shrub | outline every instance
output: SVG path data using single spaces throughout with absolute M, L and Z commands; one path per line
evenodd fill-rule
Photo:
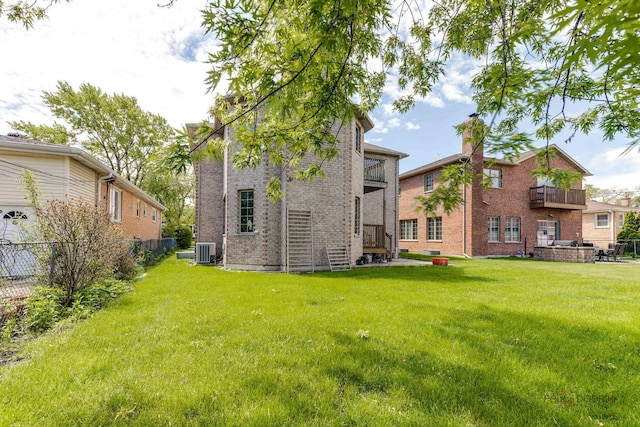
M 112 279 L 108 279 L 103 281 L 95 283 L 83 289 L 76 293 L 70 312 L 70 315 L 76 319 L 90 317 L 96 311 L 103 307 L 110 301 L 131 290 L 131 285 L 125 281 Z
M 109 213 L 103 209 L 81 201 L 70 201 L 52 200 L 43 208 L 38 209 L 38 221 L 36 229 L 39 238 L 44 241 L 59 242 L 56 246 L 54 280 L 54 285 L 65 291 L 64 305 L 69 306 L 76 292 L 99 280 L 113 277 L 119 267 L 126 271 L 130 271 L 130 266 L 135 261 L 127 259 L 132 256 L 129 243 L 124 237 L 121 229 L 111 222 Z M 42 260 L 46 267 L 50 260 Z
M 63 304 L 65 299 L 65 293 L 62 289 L 51 287 L 36 287 L 33 292 L 27 299 L 25 307 L 25 313 L 24 324 L 27 330 L 36 333 L 45 331 L 51 327 L 64 316 L 65 309 Z
M 179 249 L 187 249 L 191 247 L 192 241 L 192 232 L 191 227 L 185 225 L 175 224 L 168 224 L 163 228 L 162 237 L 172 237 L 176 239 L 177 247 Z
M 139 264 L 140 260 L 135 246 L 130 244 L 130 248 L 128 252 L 122 251 L 116 262 L 114 277 L 119 280 L 130 280 L 139 275 L 143 269 L 141 265 Z

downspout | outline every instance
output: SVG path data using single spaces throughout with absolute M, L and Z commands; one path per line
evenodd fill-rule
M 614 245 L 616 242 L 614 229 L 615 225 L 614 219 L 615 220 L 613 211 L 611 210 L 607 211 L 609 212 L 611 220 L 611 241 Z
M 281 204 L 281 272 L 288 272 L 287 240 L 287 202 L 286 204 L 287 197 L 286 180 L 287 176 L 286 171 L 286 164 L 282 163 L 281 179 L 281 183 L 282 197 L 280 202 Z
M 466 252 L 467 238 L 466 240 L 467 217 L 467 185 L 464 185 L 463 190 L 463 210 L 462 233 L 462 253 L 465 258 L 472 258 Z
M 100 204 L 102 199 L 101 189 L 102 187 L 101 185 L 103 181 L 107 186 L 107 195 L 108 193 L 108 185 L 109 183 L 114 181 L 114 177 L 112 173 L 109 173 L 109 174 L 98 178 L 98 187 L 97 196 L 96 207 L 100 208 Z
M 399 201 L 398 197 L 399 195 L 398 191 L 399 187 L 399 164 L 400 158 L 396 159 L 395 179 L 394 216 L 394 243 L 393 241 L 394 248 L 394 252 L 392 258 L 398 259 L 399 255 L 399 241 L 398 237 L 399 229 L 399 216 L 398 211 Z

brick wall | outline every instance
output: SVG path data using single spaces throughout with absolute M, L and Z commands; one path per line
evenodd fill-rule
M 578 263 L 595 263 L 595 252 L 593 247 L 567 247 L 547 246 L 541 247 L 537 245 L 534 249 L 534 258 L 549 261 L 554 261 Z
M 356 195 L 363 201 L 363 153 L 356 153 L 354 147 L 355 122 L 345 126 L 337 126 L 333 129 L 342 143 L 338 147 L 338 155 L 331 160 L 322 164 L 323 177 L 316 177 L 311 181 L 296 181 L 294 168 L 283 170 L 284 166 L 270 164 L 268 156 L 264 155 L 259 167 L 239 170 L 233 167 L 230 162 L 231 157 L 238 147 L 230 146 L 225 154 L 225 161 L 221 164 L 204 161 L 195 165 L 196 181 L 196 225 L 198 241 L 213 241 L 225 245 L 224 259 L 225 267 L 248 270 L 282 270 L 286 263 L 286 237 L 282 230 L 285 219 L 285 207 L 311 211 L 313 219 L 314 262 L 317 268 L 328 267 L 325 246 L 340 246 L 348 248 L 353 263 L 362 253 L 362 224 L 360 224 L 360 235 L 354 235 Z M 254 232 L 241 234 L 239 223 L 240 190 L 254 190 Z M 282 184 L 285 199 L 274 202 L 266 197 L 266 184 L 271 177 L 284 178 Z M 311 153 L 296 166 L 303 168 L 318 161 Z M 227 137 L 233 141 L 233 129 L 227 129 Z
M 121 191 L 121 221 L 117 223 L 123 230 L 127 239 L 139 238 L 143 240 L 161 238 L 162 211 L 159 206 L 134 194 L 115 183 L 115 184 L 100 182 L 100 207 L 109 210 L 110 206 L 110 190 L 112 186 Z M 152 212 L 152 208 L 156 208 L 156 218 L 153 222 Z M 136 202 L 140 201 L 140 208 L 139 213 L 136 213 Z M 145 216 L 144 210 L 146 204 L 147 211 Z

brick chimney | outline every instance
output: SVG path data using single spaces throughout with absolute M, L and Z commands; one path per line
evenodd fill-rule
M 478 117 L 478 113 L 472 113 L 469 117 L 461 126 L 463 126 L 462 141 L 462 153 L 470 156 L 483 158 L 483 141 L 482 139 L 484 135 L 484 121 Z
M 630 207 L 631 203 L 631 198 L 627 196 L 624 196 L 620 201 L 620 205 L 624 207 Z

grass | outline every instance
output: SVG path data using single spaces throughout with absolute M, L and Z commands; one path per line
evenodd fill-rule
M 640 265 L 622 264 L 586 265 L 509 260 L 465 260 L 448 267 L 404 267 L 359 269 L 346 272 L 297 275 L 228 272 L 200 266 L 193 267 L 181 260 L 168 260 L 149 272 L 132 291 L 89 320 L 50 333 L 30 343 L 21 362 L 0 368 L 0 425 L 303 425 L 307 426 L 358 425 L 512 426 L 517 425 L 640 425 Z

